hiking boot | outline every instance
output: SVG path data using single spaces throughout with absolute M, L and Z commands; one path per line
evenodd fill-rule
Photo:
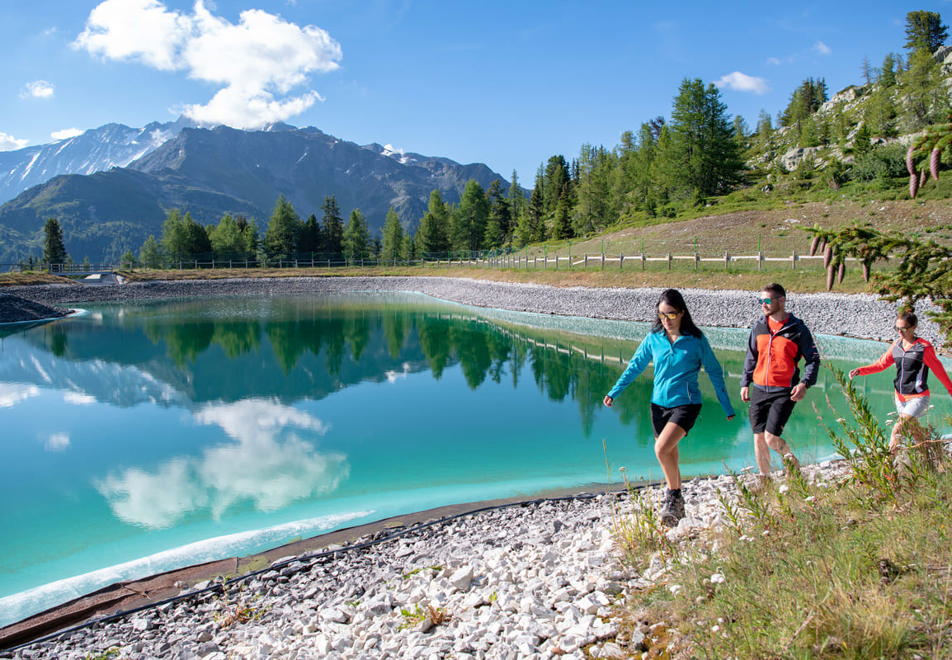
M 673 491 L 666 488 L 665 496 L 661 512 L 661 520 L 664 525 L 668 527 L 675 527 L 685 514 L 684 501 L 680 491 Z

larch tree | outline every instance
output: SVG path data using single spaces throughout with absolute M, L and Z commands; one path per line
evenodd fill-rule
M 684 79 L 674 103 L 670 128 L 672 139 L 676 181 L 682 192 L 697 199 L 726 192 L 734 185 L 740 182 L 745 167 L 738 144 L 733 138 L 733 131 L 718 89 L 713 83 L 705 87 L 700 79 Z
M 291 259 L 296 251 L 301 223 L 292 205 L 281 194 L 277 201 L 264 237 L 264 247 L 266 256 L 270 260 Z
M 439 190 L 435 189 L 430 194 L 427 211 L 420 221 L 417 236 L 419 247 L 424 256 L 443 256 L 450 248 L 449 226 L 450 220 L 450 214 L 446 204 L 443 200 Z
M 931 55 L 939 49 L 948 37 L 948 27 L 942 24 L 940 13 L 929 11 L 912 11 L 907 13 L 905 30 L 907 39 L 904 47 L 912 53 L 923 51 Z
M 370 256 L 370 234 L 368 224 L 366 219 L 362 212 L 358 209 L 353 209 L 350 214 L 343 238 L 343 249 L 345 258 L 351 261 L 366 259 Z
M 392 207 L 388 210 L 382 232 L 382 238 L 380 259 L 385 263 L 393 263 L 403 260 L 404 234 L 400 220 L 395 210 Z

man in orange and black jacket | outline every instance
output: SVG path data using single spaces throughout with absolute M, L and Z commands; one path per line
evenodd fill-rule
M 770 474 L 770 449 L 777 451 L 785 460 L 785 466 L 799 468 L 799 462 L 781 435 L 796 403 L 804 398 L 807 388 L 816 383 L 821 359 L 811 333 L 802 320 L 785 311 L 785 290 L 780 284 L 771 284 L 763 288 L 760 301 L 764 315 L 754 323 L 749 338 L 740 391 L 741 399 L 750 403 L 749 416 L 754 435 L 756 460 L 763 475 Z M 802 379 L 798 366 L 800 359 L 805 361 Z

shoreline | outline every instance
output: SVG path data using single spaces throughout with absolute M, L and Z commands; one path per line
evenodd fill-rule
M 660 289 L 613 289 L 559 288 L 542 285 L 502 283 L 450 278 L 375 277 L 371 278 L 294 278 L 282 280 L 232 280 L 130 283 L 118 286 L 93 288 L 42 284 L 34 287 L 9 287 L 4 290 L 46 304 L 70 302 L 132 302 L 200 296 L 311 294 L 365 291 L 415 292 L 467 305 L 540 313 L 647 322 Z M 838 332 L 822 332 L 871 339 L 882 339 L 892 334 L 893 307 L 867 295 L 807 294 L 793 297 L 789 309 L 813 326 L 836 316 Z M 698 325 L 721 327 L 745 327 L 736 311 L 740 305 L 752 303 L 752 293 L 739 291 L 707 291 L 682 290 Z M 343 538 L 365 529 L 368 536 L 378 534 L 396 519 L 386 519 L 357 527 L 339 530 L 270 550 L 245 560 L 270 561 L 285 553 L 306 557 L 323 541 L 338 543 L 331 538 Z M 126 588 L 145 597 L 148 589 L 135 589 L 136 584 L 163 577 L 166 592 L 153 585 L 155 594 L 181 591 L 182 575 L 192 571 L 191 584 L 212 579 L 223 572 L 229 561 L 239 570 L 242 558 L 230 558 L 219 562 L 173 571 L 180 579 L 167 580 L 167 574 L 113 586 L 101 591 Z M 421 522 L 427 516 L 440 515 L 454 509 L 479 509 L 490 503 L 476 502 L 463 505 L 453 505 L 396 517 Z M 0 648 L 15 646 L 4 642 L 3 632 L 66 607 L 61 606 L 0 629 Z M 44 623 L 45 630 L 56 628 L 54 617 Z M 102 609 L 83 616 L 102 617 Z M 342 648 L 338 650 L 342 657 L 350 657 Z M 724 477 L 713 477 L 706 481 L 716 482 Z M 856 318 L 863 318 L 866 323 L 856 324 Z M 525 500 L 508 498 L 518 503 Z
M 654 307 L 661 288 L 614 288 L 558 287 L 538 284 L 512 283 L 438 276 L 360 277 L 236 278 L 232 279 L 129 282 L 119 285 L 52 285 L 10 286 L 0 289 L 0 294 L 12 294 L 45 305 L 80 303 L 136 302 L 195 297 L 226 297 L 240 295 L 297 295 L 375 291 L 421 293 L 438 299 L 477 307 L 555 315 L 614 320 L 646 322 L 654 320 Z M 882 341 L 892 341 L 896 306 L 869 294 L 800 294 L 788 292 L 787 310 L 805 321 L 813 333 Z M 735 290 L 680 289 L 695 321 L 699 326 L 747 328 L 760 314 L 755 298 L 756 292 Z M 920 313 L 920 333 L 938 345 L 940 334 L 937 325 Z M 930 304 L 920 303 L 917 310 L 921 312 L 933 309 Z

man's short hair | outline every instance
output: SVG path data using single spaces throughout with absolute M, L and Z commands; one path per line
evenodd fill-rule
M 763 287 L 762 292 L 769 293 L 771 297 L 775 297 L 779 298 L 781 297 L 785 298 L 786 294 L 785 290 L 780 284 L 776 283 L 772 283 Z

